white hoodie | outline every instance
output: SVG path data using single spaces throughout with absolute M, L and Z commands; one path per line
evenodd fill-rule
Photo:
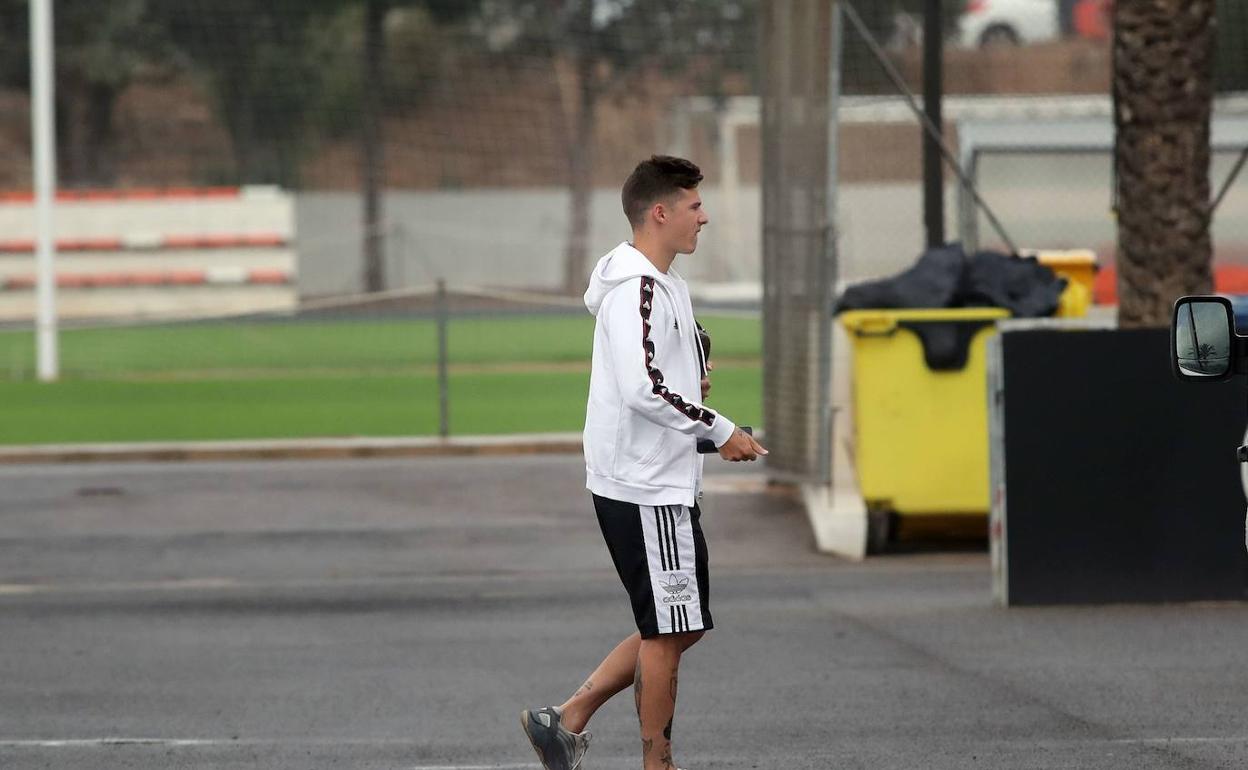
M 694 505 L 700 490 L 703 457 L 696 452 L 696 439 L 710 438 L 717 447 L 726 442 L 736 427 L 731 421 L 700 403 L 700 380 L 706 374 L 687 285 L 674 269 L 665 274 L 629 243 L 622 243 L 601 259 L 594 270 L 584 300 L 596 319 L 590 387 L 583 440 L 587 469 L 587 489 L 600 496 L 643 505 Z

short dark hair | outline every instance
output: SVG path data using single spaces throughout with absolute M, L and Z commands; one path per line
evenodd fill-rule
M 704 178 L 698 166 L 686 159 L 664 155 L 656 155 L 638 164 L 625 182 L 622 189 L 622 202 L 624 212 L 631 225 L 636 226 L 644 222 L 647 210 L 656 202 L 673 195 L 682 189 L 688 190 L 696 188 Z

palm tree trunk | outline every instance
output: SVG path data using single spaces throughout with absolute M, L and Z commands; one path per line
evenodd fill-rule
M 1215 0 L 1117 0 L 1114 11 L 1115 174 L 1117 179 L 1119 324 L 1124 328 L 1168 325 L 1174 300 L 1184 294 L 1209 293 L 1212 289 L 1210 218 L 1210 120 L 1212 108 Z

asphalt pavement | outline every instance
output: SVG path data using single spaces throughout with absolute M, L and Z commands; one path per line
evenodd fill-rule
M 577 455 L 0 466 L 0 768 L 408 768 L 424 770 L 537 770 L 517 721 L 520 708 L 561 701 L 632 625 L 626 601 L 600 539 Z M 1235 768 L 1248 766 L 1248 604 L 1005 609 L 992 605 L 986 553 L 910 553 L 852 564 L 815 553 L 804 515 L 792 497 L 766 486 L 756 465 L 727 466 L 712 458 L 703 521 L 712 554 L 712 603 L 717 627 L 684 658 L 674 736 L 676 759 L 685 768 Z M 633 699 L 626 693 L 607 705 L 589 726 L 595 736 L 586 769 L 639 768 Z

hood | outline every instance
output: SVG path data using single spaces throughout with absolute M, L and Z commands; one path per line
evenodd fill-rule
M 629 243 L 624 242 L 602 257 L 593 270 L 588 288 L 584 296 L 585 303 L 591 314 L 597 316 L 599 310 L 608 293 L 622 283 L 643 275 L 653 277 L 666 291 L 670 278 L 660 271 L 639 251 Z

